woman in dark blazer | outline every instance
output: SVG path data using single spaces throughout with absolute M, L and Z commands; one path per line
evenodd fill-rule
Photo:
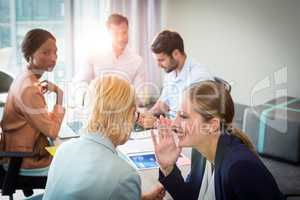
M 162 118 L 160 121 L 159 135 L 152 134 L 157 160 L 160 166 L 159 180 L 175 200 L 187 199 L 191 200 L 195 199 L 240 200 L 247 200 L 284 199 L 274 179 L 271 174 L 258 157 L 252 144 L 246 135 L 240 130 L 232 127 L 232 123 L 234 115 L 234 104 L 229 92 L 225 89 L 223 85 L 212 81 L 203 81 L 193 85 L 185 91 L 182 105 L 173 124 L 169 127 Z M 191 147 L 194 149 L 192 153 L 192 163 L 191 172 L 185 182 L 175 163 L 180 154 L 182 147 Z M 176 133 L 178 137 L 178 144 L 176 144 L 173 133 Z

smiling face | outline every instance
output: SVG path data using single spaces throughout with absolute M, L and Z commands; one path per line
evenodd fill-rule
M 31 61 L 34 67 L 39 70 L 46 71 L 51 71 L 53 70 L 57 60 L 57 50 L 56 41 L 53 39 L 48 39 L 33 53 L 32 57 L 32 61 Z
M 177 113 L 177 116 L 172 126 L 177 128 L 177 133 L 179 140 L 178 145 L 181 147 L 195 147 L 196 145 L 200 146 L 207 142 L 208 137 L 210 137 L 210 133 L 211 133 L 215 123 L 218 123 L 219 120 L 215 121 L 216 117 L 211 120 L 207 121 L 202 115 L 195 111 L 191 104 L 189 99 L 186 96 L 185 99 L 182 104 L 181 106 L 181 110 Z
M 163 70 L 167 73 L 169 73 L 171 72 L 177 68 L 178 68 L 178 62 L 175 58 L 174 59 L 172 55 L 170 56 L 164 53 L 157 53 L 159 54 L 153 53 L 153 56 L 157 63 L 160 68 L 165 69 Z

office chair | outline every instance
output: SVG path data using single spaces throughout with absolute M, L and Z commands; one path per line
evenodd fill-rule
M 32 195 L 33 195 L 33 189 L 44 189 L 46 185 L 47 177 L 45 176 L 25 176 L 19 175 L 19 173 L 21 166 L 23 158 L 30 157 L 34 156 L 34 153 L 28 152 L 0 152 L 0 157 L 4 158 L 9 158 L 9 162 L 7 170 L 4 169 L 3 165 L 0 165 L 0 181 L 2 192 L 1 190 L 2 196 L 8 195 L 10 200 L 14 199 L 13 198 L 13 194 L 14 194 L 16 190 L 22 190 L 24 194 L 24 196 L 28 197 Z
M 47 177 L 45 176 L 27 176 L 19 175 L 20 170 L 23 158 L 32 157 L 36 154 L 32 152 L 7 152 L 3 151 L 3 145 L 0 151 L 0 158 L 7 158 L 9 161 L 6 168 L 4 168 L 3 163 L 0 163 L 0 174 L 1 196 L 9 196 L 9 199 L 12 200 L 13 196 L 16 190 L 23 190 L 24 196 L 28 197 L 33 194 L 33 189 L 44 189 L 46 185 Z M 0 131 L 0 139 L 5 139 L 4 135 Z
M 13 81 L 12 75 L 11 77 L 9 74 L 8 74 L 0 70 L 0 94 L 2 93 L 6 93 L 8 92 L 11 85 Z M 5 103 L 0 101 L 0 107 L 3 107 Z
M 13 77 L 6 73 L 0 70 L 0 93 L 7 93 L 13 81 Z
M 231 90 L 231 86 L 228 82 L 223 79 L 219 77 L 214 77 L 214 81 L 217 81 L 215 82 L 220 83 L 224 85 L 225 87 L 229 92 L 230 94 Z

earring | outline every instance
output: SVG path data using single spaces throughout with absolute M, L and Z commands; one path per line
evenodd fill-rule
M 28 60 L 30 65 L 31 63 L 32 65 L 32 57 L 30 56 Z

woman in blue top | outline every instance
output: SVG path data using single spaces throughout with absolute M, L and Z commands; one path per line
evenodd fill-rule
M 183 199 L 220 200 L 248 200 L 284 199 L 274 179 L 271 174 L 258 157 L 252 144 L 246 135 L 240 130 L 232 127 L 232 123 L 234 115 L 234 104 L 230 94 L 223 85 L 212 81 L 203 81 L 193 85 L 185 91 L 183 101 L 181 107 L 174 122 L 171 126 L 164 124 L 161 118 L 160 123 L 159 135 L 152 134 L 157 159 L 160 166 L 159 180 L 175 200 Z M 188 181 L 185 181 L 176 165 L 176 161 L 180 154 L 182 147 L 192 147 L 198 151 L 193 153 L 191 173 L 188 177 Z M 173 133 L 176 133 L 179 139 L 178 144 L 176 144 Z M 201 153 L 207 160 L 201 159 Z M 194 158 L 198 156 L 198 160 Z
M 164 196 L 164 191 L 162 187 L 158 186 L 154 190 L 147 193 L 141 194 L 141 181 L 137 171 L 118 155 L 116 148 L 127 141 L 132 130 L 133 123 L 136 121 L 136 115 L 135 92 L 132 86 L 125 80 L 116 76 L 107 76 L 98 77 L 94 82 L 92 102 L 91 109 L 86 132 L 80 138 L 71 140 L 62 144 L 58 149 L 54 157 L 50 167 L 45 193 L 43 197 L 44 200 L 60 199 L 67 200 L 78 200 L 87 199 L 92 200 L 96 199 L 107 200 L 161 200 Z

